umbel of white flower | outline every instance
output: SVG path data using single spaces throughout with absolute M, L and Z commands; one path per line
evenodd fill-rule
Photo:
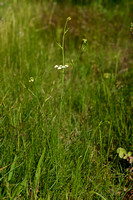
M 67 65 L 55 65 L 54 68 L 57 68 L 59 70 L 64 69 L 70 67 Z

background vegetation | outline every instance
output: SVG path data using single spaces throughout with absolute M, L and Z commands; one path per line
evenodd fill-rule
M 76 1 L 46 1 L 6 0 L 0 3 L 0 42 L 1 46 L 0 51 L 0 150 L 1 154 L 0 163 L 0 199 L 35 199 L 80 200 L 84 199 L 93 200 L 101 199 L 112 200 L 122 200 L 125 194 L 132 186 L 131 164 L 119 158 L 116 151 L 118 147 L 122 147 L 129 151 L 133 150 L 133 140 L 132 136 L 133 124 L 132 118 L 133 102 L 133 70 L 132 66 L 133 62 L 132 52 L 133 46 L 132 35 L 130 30 L 130 26 L 132 19 L 133 1 L 112 1 L 102 0 L 96 1 L 92 0 Z M 66 35 L 65 42 L 65 63 L 70 67 L 65 69 L 64 92 L 62 107 L 62 112 L 60 112 L 62 83 L 62 72 L 53 66 L 62 64 L 62 58 L 61 51 L 57 43 L 61 43 L 64 25 L 66 20 L 69 15 L 72 19 L 68 24 L 69 30 Z M 83 44 L 83 39 L 87 39 L 87 45 Z

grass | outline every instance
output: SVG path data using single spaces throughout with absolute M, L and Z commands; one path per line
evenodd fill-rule
M 133 140 L 132 136 L 133 124 L 132 118 L 133 100 L 132 78 L 133 74 L 132 64 L 133 64 L 132 50 L 133 46 L 130 26 L 132 19 L 132 10 L 133 4 L 129 1 L 123 2 L 124 6 L 120 4 L 109 8 L 100 4 L 93 3 L 87 7 L 72 5 L 64 5 L 48 2 L 16 0 L 12 1 L 7 1 L 1 6 L 0 23 L 0 71 L 0 150 L 1 154 L 0 165 L 0 199 L 35 199 L 80 200 L 85 199 L 90 200 L 94 199 L 118 200 L 122 200 L 125 193 L 124 188 L 130 189 L 132 186 L 128 168 L 132 166 L 121 160 L 116 153 L 118 147 L 122 147 L 129 151 L 133 150 Z M 65 63 L 62 63 L 62 53 L 57 43 L 61 43 L 64 25 L 66 20 L 69 15 L 72 19 L 68 24 L 69 30 L 65 37 Z M 66 68 L 63 73 L 63 98 L 62 95 L 62 71 L 54 69 L 55 64 L 68 64 L 70 68 Z M 82 39 L 87 39 L 87 43 L 81 51 Z

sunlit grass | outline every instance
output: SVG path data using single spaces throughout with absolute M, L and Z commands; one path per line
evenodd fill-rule
M 132 119 L 133 98 L 132 81 L 133 72 L 132 67 L 133 62 L 132 55 L 132 49 L 133 45 L 130 32 L 131 16 L 130 5 L 128 2 L 124 8 L 117 6 L 113 9 L 97 5 L 91 5 L 91 7 L 84 7 L 66 6 L 61 9 L 61 5 L 46 2 L 42 3 L 38 1 L 28 2 L 23 0 L 21 1 L 7 1 L 0 7 L 1 11 L 0 28 L 0 70 L 0 150 L 1 154 L 0 165 L 0 179 L 1 183 L 0 192 L 0 199 L 6 197 L 10 199 L 80 199 L 118 199 L 122 200 L 124 193 L 124 188 L 131 188 L 131 180 L 127 179 L 128 173 L 126 170 L 129 166 L 119 159 L 116 151 L 118 147 L 124 147 L 127 152 L 132 150 L 132 130 L 133 126 Z M 64 25 L 68 15 L 72 18 L 69 24 L 69 30 L 66 35 L 65 40 L 64 51 L 62 54 L 56 43 L 61 43 Z M 53 67 L 56 65 L 64 65 L 68 64 L 69 68 L 65 69 L 65 75 Z M 82 39 L 87 39 L 86 45 L 82 48 Z

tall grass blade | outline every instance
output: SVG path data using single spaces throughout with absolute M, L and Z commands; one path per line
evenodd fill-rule
M 14 160 L 14 161 L 12 165 L 11 166 L 8 177 L 8 183 L 12 178 L 13 174 L 14 170 L 13 170 L 15 166 L 17 158 L 16 154 Z
M 41 174 L 41 167 L 44 157 L 46 149 L 45 147 L 44 149 L 38 163 L 35 175 L 34 184 L 35 182 L 35 195 L 37 195 L 37 190 L 38 184 Z

